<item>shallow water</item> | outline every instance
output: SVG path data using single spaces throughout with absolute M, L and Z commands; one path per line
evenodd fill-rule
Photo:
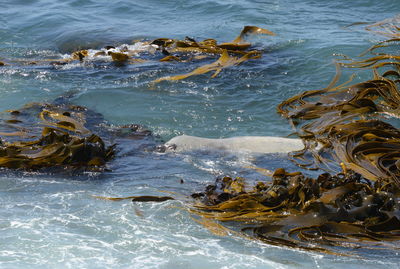
M 287 136 L 292 131 L 288 123 L 276 114 L 276 104 L 299 92 L 326 86 L 335 73 L 333 54 L 357 55 L 382 38 L 365 31 L 360 27 L 344 28 L 354 22 L 374 22 L 399 14 L 398 0 L 317 1 L 313 0 L 231 1 L 160 1 L 98 1 L 2 0 L 0 4 L 0 61 L 11 59 L 39 59 L 58 58 L 77 49 L 88 48 L 98 49 L 105 45 L 131 44 L 135 40 L 149 40 L 160 37 L 182 38 L 189 36 L 197 39 L 214 38 L 220 41 L 231 41 L 245 25 L 255 25 L 274 31 L 278 37 L 253 37 L 256 47 L 264 51 L 263 57 L 222 71 L 218 77 L 211 79 L 209 75 L 196 76 L 177 82 L 163 82 L 151 88 L 149 82 L 164 75 L 186 73 L 194 69 L 194 65 L 154 62 L 120 67 L 111 65 L 99 66 L 88 63 L 67 65 L 59 68 L 48 66 L 5 66 L 0 68 L 0 111 L 18 108 L 29 102 L 51 102 L 58 97 L 68 95 L 72 103 L 82 105 L 102 114 L 109 124 L 116 125 L 135 123 L 144 125 L 160 139 L 165 141 L 176 135 L 183 134 L 214 138 L 247 135 Z M 20 268 L 28 265 L 34 268 L 306 268 L 360 268 L 395 268 L 399 262 L 398 254 L 364 250 L 359 257 L 338 257 L 270 246 L 238 237 L 217 237 L 195 222 L 184 208 L 184 202 L 170 201 L 159 204 L 103 201 L 92 196 L 166 195 L 162 191 L 170 191 L 184 195 L 201 190 L 218 175 L 225 174 L 244 176 L 258 181 L 264 177 L 244 167 L 251 165 L 272 169 L 284 166 L 290 169 L 296 169 L 283 155 L 255 156 L 217 152 L 199 152 L 180 154 L 164 154 L 145 151 L 132 146 L 129 140 L 120 140 L 118 157 L 109 165 L 111 172 L 71 174 L 67 172 L 46 174 L 2 171 L 0 175 L 0 268 Z M 369 79 L 369 72 L 360 72 L 356 79 Z

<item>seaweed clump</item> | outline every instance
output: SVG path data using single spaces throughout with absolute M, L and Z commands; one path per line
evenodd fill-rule
M 389 182 L 393 182 L 400 188 L 400 130 L 392 125 L 400 116 L 400 93 L 399 89 L 400 81 L 400 65 L 398 52 L 390 53 L 377 52 L 378 49 L 389 49 L 399 44 L 397 38 L 379 43 L 367 50 L 374 55 L 366 59 L 356 60 L 346 59 L 337 64 L 337 74 L 330 84 L 325 89 L 306 91 L 284 101 L 278 106 L 278 112 L 289 120 L 296 129 L 298 135 L 303 141 L 305 145 L 304 150 L 292 153 L 293 160 L 301 167 L 312 169 L 324 169 L 330 172 L 336 172 L 340 169 L 355 171 L 371 181 L 382 180 Z M 351 85 L 351 79 L 343 84 L 336 85 L 339 80 L 341 67 L 368 69 L 372 70 L 373 79 Z
M 115 153 L 115 145 L 107 146 L 103 139 L 99 136 L 93 133 L 85 127 L 87 112 L 85 108 L 79 106 L 67 105 L 32 104 L 26 106 L 20 110 L 14 110 L 3 112 L 3 116 L 0 135 L 0 167 L 15 169 L 34 170 L 51 167 L 76 168 L 94 168 L 104 167 L 107 161 L 111 160 Z
M 241 231 L 266 243 L 328 253 L 343 254 L 343 249 L 373 248 L 399 250 L 395 242 L 400 240 L 400 130 L 393 125 L 400 116 L 400 57 L 396 48 L 399 43 L 398 17 L 368 26 L 370 31 L 393 38 L 372 47 L 357 59 L 346 58 L 338 62 L 336 75 L 328 86 L 322 89 L 305 91 L 284 101 L 277 108 L 279 114 L 288 119 L 305 145 L 303 150 L 290 153 L 292 160 L 301 168 L 326 171 L 317 178 L 307 177 L 300 173 L 288 173 L 283 169 L 276 170 L 272 177 L 272 182 L 259 182 L 250 190 L 246 190 L 243 179 L 234 179 L 227 177 L 217 179 L 216 183 L 207 187 L 205 192 L 198 193 L 191 196 L 201 200 L 194 207 L 193 212 L 210 221 L 239 222 Z M 339 84 L 342 68 L 355 68 L 372 71 L 372 78 L 367 81 L 352 84 L 354 76 L 344 83 Z M 360 58 L 368 54 L 368 58 Z
M 162 81 L 175 81 L 185 79 L 191 76 L 204 74 L 213 71 L 212 79 L 220 73 L 222 69 L 237 65 L 249 60 L 261 58 L 262 50 L 253 49 L 252 44 L 246 41 L 247 37 L 253 35 L 275 35 L 274 33 L 266 29 L 254 26 L 245 26 L 237 37 L 231 42 L 220 43 L 216 40 L 210 38 L 199 41 L 189 37 L 182 40 L 169 38 L 159 38 L 149 41 L 145 40 L 136 42 L 132 45 L 125 44 L 118 46 L 106 46 L 100 49 L 84 49 L 72 52 L 71 54 L 61 59 L 47 59 L 35 61 L 30 60 L 7 60 L 6 63 L 0 62 L 0 66 L 17 63 L 18 64 L 32 65 L 41 64 L 50 64 L 56 67 L 75 62 L 93 62 L 97 63 L 106 62 L 111 62 L 117 66 L 121 66 L 133 64 L 138 64 L 150 61 L 156 61 L 161 63 L 170 62 L 193 62 L 197 61 L 217 58 L 214 62 L 205 64 L 186 74 L 162 77 L 154 80 L 151 84 L 158 83 Z
M 224 177 L 218 178 L 214 184 L 208 186 L 204 192 L 196 193 L 191 196 L 202 201 L 194 206 L 193 212 L 208 220 L 216 220 L 228 223 L 240 223 L 240 230 L 246 234 L 269 244 L 303 249 L 334 254 L 344 254 L 339 251 L 349 248 L 385 248 L 396 249 L 396 245 L 389 242 L 400 239 L 400 191 L 394 183 L 386 183 L 380 180 L 373 183 L 354 172 L 331 175 L 327 173 L 322 174 L 316 179 L 305 176 L 301 173 L 288 173 L 282 168 L 276 170 L 272 177 L 272 182 L 258 182 L 248 191 L 244 188 L 243 179 L 239 178 Z

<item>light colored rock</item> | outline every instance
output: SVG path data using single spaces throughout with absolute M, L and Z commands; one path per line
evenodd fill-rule
M 173 138 L 166 143 L 165 144 L 167 151 L 174 151 L 181 152 L 197 150 L 223 150 L 237 152 L 262 153 L 285 153 L 302 149 L 305 147 L 300 139 L 295 139 L 278 137 L 262 136 L 247 136 L 217 139 L 211 139 L 185 135 L 181 135 Z

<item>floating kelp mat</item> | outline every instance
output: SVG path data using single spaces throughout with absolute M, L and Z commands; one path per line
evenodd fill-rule
M 283 246 L 332 254 L 345 255 L 355 254 L 350 251 L 358 248 L 367 249 L 383 249 L 400 250 L 396 241 L 400 239 L 400 191 L 395 184 L 382 181 L 372 182 L 353 172 L 331 175 L 327 173 L 321 174 L 317 179 L 304 176 L 300 172 L 289 173 L 282 169 L 277 169 L 272 176 L 272 181 L 260 181 L 251 188 L 247 187 L 243 178 L 232 178 L 227 176 L 218 178 L 214 184 L 207 186 L 205 191 L 192 194 L 192 197 L 199 201 L 190 211 L 196 216 L 200 216 L 206 228 L 214 222 L 211 232 L 215 233 L 215 226 L 220 222 L 225 223 L 234 230 L 240 229 L 247 237 L 257 239 L 272 245 Z M 217 231 L 230 231 L 226 227 Z
M 182 63 L 192 63 L 198 65 L 197 62 L 202 62 L 214 60 L 214 62 L 205 64 L 186 74 L 166 76 L 153 80 L 151 85 L 164 81 L 175 81 L 184 79 L 196 75 L 200 75 L 214 71 L 212 78 L 216 77 L 220 73 L 222 69 L 238 65 L 246 61 L 260 58 L 263 52 L 252 48 L 252 44 L 246 41 L 247 37 L 253 35 L 275 35 L 274 33 L 266 29 L 254 26 L 245 26 L 240 33 L 233 41 L 220 43 L 216 40 L 210 38 L 199 41 L 186 36 L 183 40 L 167 38 L 160 38 L 148 41 L 146 40 L 136 41 L 132 44 L 125 44 L 117 46 L 110 45 L 100 49 L 93 48 L 75 51 L 69 55 L 65 55 L 62 59 L 46 59 L 42 60 L 6 59 L 0 61 L 0 66 L 26 65 L 33 66 L 51 65 L 57 68 L 61 68 L 65 65 L 77 63 L 97 65 L 102 66 L 106 63 L 110 62 L 117 66 L 136 65 L 150 62 L 167 63 L 165 62 Z
M 206 227 L 212 222 L 232 224 L 237 223 L 242 233 L 269 244 L 340 255 L 351 255 L 358 249 L 376 249 L 398 251 L 400 235 L 400 130 L 386 121 L 399 118 L 400 96 L 399 88 L 400 80 L 398 41 L 399 27 L 393 24 L 398 22 L 396 18 L 369 26 L 368 29 L 394 38 L 375 45 L 357 59 L 346 58 L 337 62 L 337 73 L 328 86 L 320 90 L 312 90 L 301 93 L 284 101 L 278 105 L 278 112 L 289 120 L 304 143 L 304 149 L 290 154 L 293 161 L 301 168 L 326 171 L 315 178 L 308 177 L 299 172 L 289 173 L 282 169 L 276 170 L 272 176 L 272 182 L 259 182 L 251 188 L 246 188 L 245 180 L 240 178 L 220 177 L 204 191 L 191 195 L 199 201 L 191 210 L 202 219 L 201 223 Z M 371 80 L 352 84 L 353 76 L 346 82 L 339 84 L 342 68 L 356 68 L 360 70 L 371 70 Z
M 1 113 L 0 136 L 0 167 L 12 169 L 33 170 L 48 168 L 88 169 L 94 171 L 103 171 L 106 167 L 106 163 L 115 157 L 116 151 L 116 144 L 110 144 L 117 137 L 128 137 L 132 142 L 152 134 L 138 125 L 121 126 L 112 128 L 106 125 L 101 115 L 80 106 L 56 102 L 52 104 L 31 103 L 18 110 L 9 110 Z

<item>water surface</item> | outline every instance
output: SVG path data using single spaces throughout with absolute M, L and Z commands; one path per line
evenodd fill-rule
M 382 38 L 364 31 L 360 27 L 346 28 L 350 23 L 379 21 L 399 13 L 398 0 L 318 1 L 314 0 L 228 1 L 211 0 L 205 1 L 182 0 L 178 1 L 119 1 L 1 0 L 0 5 L 0 59 L 44 59 L 61 57 L 78 49 L 91 48 L 98 49 L 105 45 L 131 44 L 136 40 L 149 40 L 160 37 L 183 38 L 187 36 L 197 39 L 212 38 L 225 42 L 234 39 L 244 25 L 256 25 L 278 33 L 277 37 L 257 37 L 251 40 L 264 52 L 263 57 L 223 71 L 214 80 L 207 75 L 193 77 L 177 82 L 162 82 L 152 89 L 148 83 L 159 77 L 189 72 L 198 65 L 155 62 L 128 66 L 97 66 L 85 63 L 56 68 L 49 66 L 5 66 L 0 68 L 0 111 L 18 108 L 29 102 L 50 102 L 61 96 L 69 95 L 71 103 L 85 106 L 102 114 L 109 124 L 118 125 L 135 123 L 145 125 L 160 140 L 167 140 L 176 135 L 183 134 L 213 138 L 252 135 L 285 136 L 293 132 L 288 123 L 276 113 L 276 104 L 297 93 L 326 86 L 335 73 L 333 54 L 357 55 Z M 157 204 L 133 204 L 129 201 L 113 202 L 94 199 L 93 195 L 115 196 L 142 195 L 160 195 L 160 189 L 185 195 L 201 190 L 218 175 L 225 174 L 245 176 L 253 180 L 260 180 L 264 177 L 246 168 L 250 163 L 271 169 L 283 166 L 295 170 L 294 166 L 281 155 L 255 156 L 206 152 L 182 154 L 163 154 L 140 150 L 130 145 L 128 140 L 120 140 L 118 157 L 110 164 L 111 172 L 71 174 L 66 172 L 48 174 L 2 171 L 0 177 L 0 268 L 21 268 L 28 265 L 32 268 L 311 268 L 395 268 L 400 260 L 397 255 L 364 251 L 362 257 L 338 257 L 275 247 L 237 237 L 217 237 L 195 222 L 183 207 L 183 202 L 173 201 Z M 360 72 L 355 79 L 369 79 L 369 72 Z M 134 212 L 141 211 L 142 217 Z

